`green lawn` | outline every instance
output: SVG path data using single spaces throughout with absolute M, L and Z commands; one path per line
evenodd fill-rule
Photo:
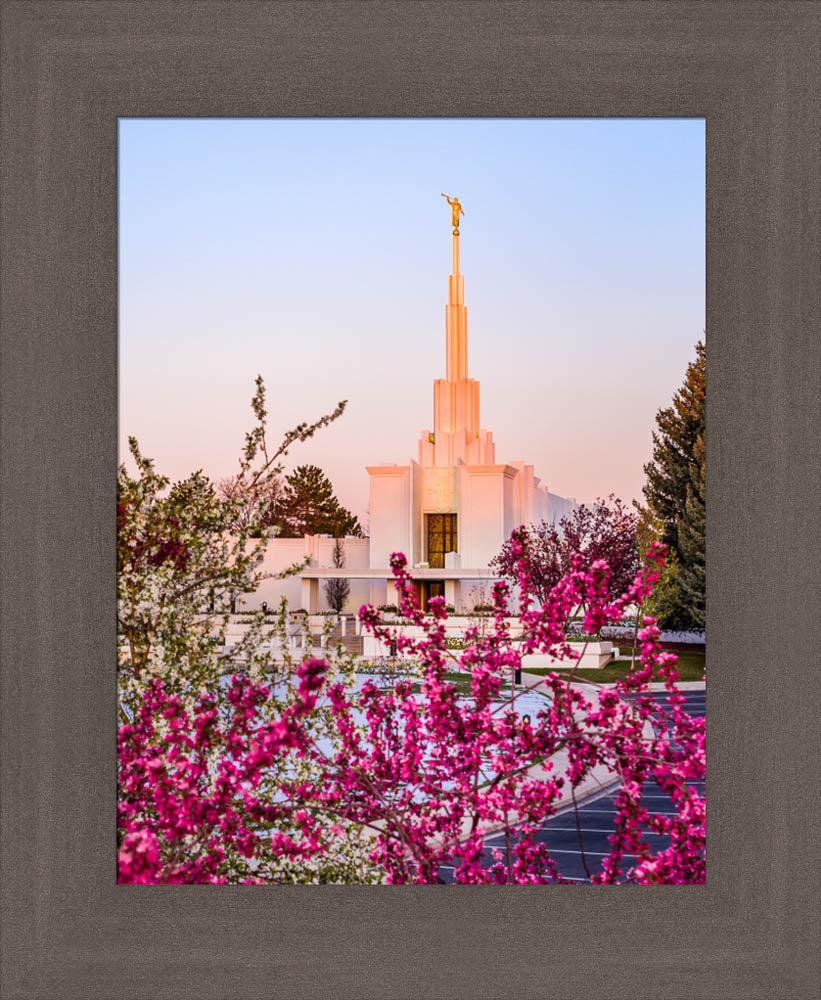
M 574 679 L 604 683 L 612 683 L 627 676 L 631 664 L 629 660 L 618 660 L 610 663 L 607 667 L 599 669 L 580 669 L 575 672 Z M 705 654 L 687 652 L 677 654 L 677 666 L 680 681 L 704 681 Z M 470 682 L 467 674 L 460 672 L 447 672 L 444 679 L 455 684 L 458 692 L 466 695 L 470 693 Z M 534 668 L 524 671 L 528 674 L 545 676 L 555 668 Z M 510 694 L 509 681 L 505 681 L 501 690 L 502 698 Z M 419 693 L 421 689 L 419 681 L 415 680 L 412 684 L 412 692 Z M 557 668 L 556 673 L 567 675 L 570 671 Z M 655 680 L 661 680 L 656 675 Z
M 576 679 L 603 683 L 611 683 L 627 676 L 631 664 L 629 660 L 620 660 L 612 662 L 602 669 L 578 669 L 574 675 Z M 705 654 L 687 652 L 676 654 L 678 659 L 676 664 L 680 681 L 704 681 L 705 659 Z M 554 668 L 535 668 L 525 671 L 531 674 L 543 676 L 551 672 Z M 564 669 L 555 671 L 561 675 L 570 672 Z M 655 681 L 662 678 L 655 677 Z

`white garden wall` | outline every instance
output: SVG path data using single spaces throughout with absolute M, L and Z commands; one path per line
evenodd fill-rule
M 332 568 L 334 539 L 326 534 L 292 539 L 275 538 L 268 545 L 261 570 L 266 573 L 279 573 L 307 557 L 311 557 L 311 565 L 316 568 Z M 242 595 L 237 601 L 237 611 L 260 609 L 263 602 L 267 602 L 269 610 L 278 611 L 281 597 L 285 597 L 291 610 L 297 610 L 301 604 L 301 580 L 297 575 L 284 579 L 267 579 L 253 595 Z M 369 539 L 348 537 L 343 540 L 346 567 L 352 569 L 368 568 Z M 357 612 L 361 606 L 370 601 L 370 585 L 368 580 L 350 580 L 350 594 L 343 612 Z M 329 610 L 324 584 L 320 588 L 320 611 Z

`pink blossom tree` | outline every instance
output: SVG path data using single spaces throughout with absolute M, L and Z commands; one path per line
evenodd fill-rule
M 587 571 L 596 561 L 605 561 L 610 569 L 609 593 L 614 597 L 622 593 L 633 580 L 639 565 L 637 538 L 638 515 L 612 494 L 605 500 L 599 499 L 591 506 L 582 504 L 557 522 L 542 521 L 537 525 L 518 528 L 491 564 L 498 573 L 514 583 L 518 580 L 521 559 L 527 562 L 531 592 L 539 601 L 546 600 L 549 593 L 572 568 L 576 557 L 581 557 L 581 567 Z
M 420 664 L 421 692 L 416 696 L 408 679 L 382 690 L 370 680 L 358 693 L 338 680 L 325 685 L 326 662 L 308 658 L 300 667 L 293 699 L 281 710 L 266 687 L 236 676 L 226 694 L 230 710 L 220 724 L 212 695 L 206 695 L 191 714 L 156 681 L 146 691 L 134 725 L 120 729 L 120 877 L 122 881 L 344 880 L 328 855 L 346 835 L 368 845 L 369 875 L 390 883 L 437 882 L 441 864 L 453 866 L 460 883 L 561 883 L 561 868 L 535 834 L 597 767 L 620 781 L 610 851 L 591 881 L 701 883 L 705 876 L 705 802 L 693 783 L 705 777 L 704 723 L 683 711 L 673 656 L 660 651 L 656 623 L 648 617 L 640 634 L 642 657 L 626 680 L 591 697 L 556 671 L 543 682 L 550 699 L 531 723 L 516 712 L 516 694 L 501 700 L 502 679 L 531 651 L 573 656 L 564 639 L 568 617 L 582 603 L 588 632 L 620 619 L 627 605 L 640 604 L 650 592 L 664 560 L 663 546 L 652 545 L 634 580 L 613 600 L 609 567 L 601 560 L 584 569 L 579 554 L 535 610 L 530 607 L 533 588 L 530 565 L 519 542 L 514 539 L 523 640 L 513 643 L 506 626 L 507 584 L 495 585 L 493 627 L 468 631 L 465 649 L 456 654 L 446 646 L 444 600 L 431 600 L 432 615 L 421 613 L 403 555 L 391 557 L 403 614 L 424 629 L 423 639 L 398 636 L 398 646 Z M 642 786 L 652 780 L 670 800 L 669 815 L 652 815 L 642 800 Z M 489 831 L 502 830 L 505 844 L 489 865 L 482 849 Z M 388 637 L 376 610 L 367 605 L 359 615 L 374 635 Z M 445 674 L 456 667 L 469 679 L 470 697 L 461 697 Z M 665 704 L 652 697 L 648 686 L 655 671 L 665 680 Z M 316 780 L 306 782 L 287 762 L 308 762 Z M 661 850 L 648 845 L 645 831 L 665 836 L 670 843 Z M 626 868 L 627 853 L 638 859 Z

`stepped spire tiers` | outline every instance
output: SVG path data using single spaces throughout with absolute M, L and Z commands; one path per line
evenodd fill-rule
M 434 424 L 432 432 L 424 432 L 419 442 L 419 463 L 423 466 L 453 466 L 460 462 L 479 465 L 494 464 L 495 450 L 491 433 L 480 428 L 479 401 L 479 382 L 468 377 L 468 336 L 467 309 L 464 299 L 464 278 L 460 269 L 460 238 L 457 226 L 452 237 L 452 270 L 448 284 L 448 300 L 445 310 L 445 378 L 434 381 Z M 458 214 L 455 206 L 453 212 L 454 223 L 458 222 Z

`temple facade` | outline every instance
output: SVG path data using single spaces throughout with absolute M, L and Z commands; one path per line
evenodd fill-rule
M 433 595 L 441 595 L 459 611 L 490 601 L 494 575 L 488 566 L 518 525 L 557 520 L 572 510 L 576 500 L 552 495 L 534 472 L 534 467 L 522 461 L 497 462 L 492 433 L 480 426 L 480 384 L 468 374 L 468 322 L 464 280 L 460 264 L 460 236 L 454 210 L 452 263 L 445 314 L 445 377 L 436 379 L 433 386 L 433 426 L 421 432 L 415 455 L 405 465 L 387 464 L 366 467 L 370 478 L 370 537 L 368 541 L 367 566 L 354 568 L 348 561 L 344 570 L 310 566 L 302 575 L 302 606 L 309 611 L 322 610 L 323 580 L 340 575 L 352 580 L 352 606 L 362 597 L 377 605 L 396 603 L 389 562 L 392 552 L 404 552 L 424 605 Z

